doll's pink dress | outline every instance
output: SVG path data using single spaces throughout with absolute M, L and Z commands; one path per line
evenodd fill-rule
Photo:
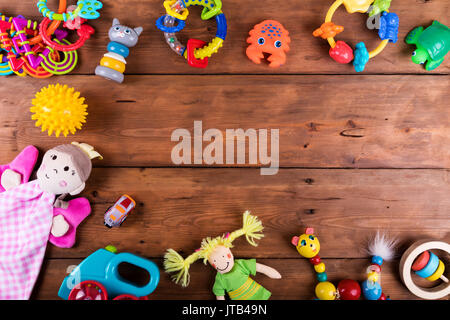
M 0 300 L 9 299 L 29 299 L 40 270 L 45 253 L 47 242 L 50 241 L 59 247 L 70 247 L 74 244 L 76 228 L 79 224 L 90 212 L 90 206 L 88 200 L 84 198 L 70 200 L 68 209 L 53 208 L 55 195 L 42 191 L 37 181 L 27 182 L 30 176 L 37 158 L 38 150 L 33 147 L 26 147 L 11 164 L 0 166 L 0 176 L 7 168 L 22 174 L 22 184 L 7 191 L 2 188 L 0 195 Z M 62 214 L 70 225 L 69 230 L 63 237 L 53 237 L 50 233 L 54 215 Z

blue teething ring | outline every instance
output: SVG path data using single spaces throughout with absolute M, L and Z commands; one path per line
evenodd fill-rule
M 177 18 L 174 18 L 177 23 L 177 25 L 172 27 L 169 27 L 165 26 L 164 21 L 167 15 L 162 15 L 156 22 L 156 24 L 157 28 L 163 32 L 168 33 L 176 33 L 184 29 L 185 25 L 186 25 L 185 21 Z

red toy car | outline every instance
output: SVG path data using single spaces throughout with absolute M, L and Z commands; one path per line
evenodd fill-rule
M 109 228 L 115 227 L 119 227 L 124 221 L 128 216 L 129 213 L 135 208 L 136 204 L 134 200 L 128 195 L 123 195 L 117 200 L 115 204 L 106 211 L 104 218 L 104 224 Z

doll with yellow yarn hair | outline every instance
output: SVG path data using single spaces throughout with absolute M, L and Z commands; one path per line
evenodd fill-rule
M 253 246 L 257 246 L 255 240 L 260 240 L 263 236 L 263 227 L 261 222 L 256 216 L 252 216 L 248 210 L 243 215 L 243 227 L 240 229 L 215 238 L 206 238 L 202 240 L 201 247 L 195 252 L 185 259 L 172 249 L 169 249 L 165 255 L 164 266 L 167 272 L 171 273 L 176 272 L 172 277 L 175 283 L 179 283 L 184 287 L 188 286 L 190 281 L 189 270 L 190 265 L 198 260 L 203 259 L 204 265 L 208 262 L 217 272 L 213 288 L 213 292 L 218 300 L 224 300 L 226 292 L 231 300 L 266 300 L 270 298 L 271 294 L 269 291 L 253 280 L 250 276 L 254 276 L 257 272 L 262 273 L 273 279 L 280 279 L 281 275 L 278 271 L 268 266 L 257 263 L 255 259 L 235 259 L 231 251 L 233 241 L 241 236 L 245 236 L 247 241 Z

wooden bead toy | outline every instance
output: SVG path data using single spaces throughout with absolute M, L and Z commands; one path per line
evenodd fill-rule
M 304 234 L 292 238 L 291 242 L 296 248 L 300 255 L 308 259 L 313 266 L 317 274 L 317 279 L 319 282 L 316 286 L 315 291 L 316 297 L 320 300 L 358 300 L 362 293 L 365 299 L 370 300 L 386 300 L 388 299 L 382 291 L 381 284 L 381 266 L 385 260 L 388 261 L 394 256 L 394 248 L 396 244 L 395 240 L 390 239 L 382 233 L 377 233 L 369 244 L 368 251 L 372 257 L 371 263 L 367 269 L 367 277 L 360 286 L 356 280 L 346 279 L 340 281 L 337 288 L 332 283 L 328 281 L 325 264 L 321 260 L 319 255 L 320 247 L 320 243 L 318 239 L 314 234 L 314 228 L 307 228 Z M 435 278 L 441 271 L 441 268 L 433 274 Z
M 383 262 L 391 260 L 394 256 L 394 249 L 396 245 L 396 241 L 387 237 L 384 233 L 378 232 L 370 242 L 368 247 L 368 251 L 371 256 L 371 263 L 367 270 L 367 278 L 361 285 L 363 295 L 366 300 L 386 300 L 386 296 L 383 294 L 381 284 L 381 271 Z
M 344 279 L 339 282 L 337 289 L 339 293 L 339 298 L 342 300 L 357 300 L 360 298 L 361 294 L 361 289 L 359 284 L 357 281 L 348 279 Z
M 139 37 L 143 30 L 143 27 L 132 28 L 122 25 L 118 19 L 114 18 L 112 26 L 109 30 L 109 38 L 111 41 L 107 47 L 108 53 L 105 54 L 96 68 L 94 73 L 97 75 L 116 82 L 122 83 L 124 79 L 124 74 L 126 66 L 126 59 L 130 52 L 129 48 L 134 46 L 138 43 Z
M 449 281 L 443 274 L 445 270 L 445 265 L 433 252 L 429 251 L 425 251 L 418 257 L 416 259 L 412 266 L 412 270 L 418 275 L 423 278 L 425 278 L 431 282 L 435 281 L 439 278 L 445 282 Z
M 429 250 L 441 250 L 450 255 L 450 244 L 445 242 L 437 241 L 422 240 L 415 243 L 403 254 L 400 263 L 400 276 L 405 285 L 412 293 L 421 298 L 426 299 L 440 299 L 450 295 L 450 284 L 448 278 L 444 276 L 445 266 L 443 262 L 439 259 L 437 255 Z M 435 287 L 429 288 L 422 288 L 417 286 L 414 282 L 411 275 L 411 270 L 417 275 L 431 282 L 441 279 L 442 283 Z
M 317 274 L 317 279 L 319 282 L 316 286 L 315 291 L 316 297 L 320 300 L 335 300 L 338 296 L 338 292 L 335 286 L 331 282 L 327 281 L 327 277 L 325 264 L 321 260 L 319 255 L 320 247 L 320 243 L 318 239 L 314 234 L 314 228 L 306 228 L 305 233 L 297 237 L 292 237 L 291 243 L 296 247 L 299 254 L 308 259 L 313 266 Z

